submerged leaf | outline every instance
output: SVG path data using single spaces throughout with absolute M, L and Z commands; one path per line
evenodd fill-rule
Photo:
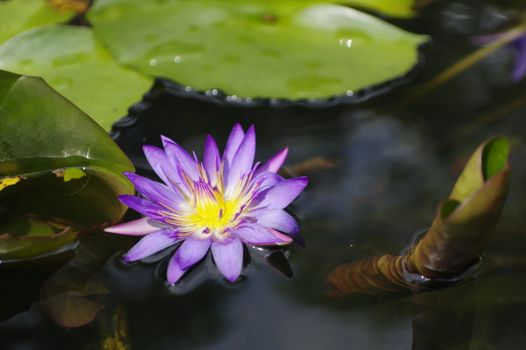
M 98 0 L 88 13 L 96 34 L 110 50 L 120 63 L 132 66 L 151 76 L 164 77 L 201 91 L 217 89 L 236 97 L 255 97 L 291 99 L 325 99 L 335 96 L 350 95 L 359 90 L 405 75 L 418 61 L 417 47 L 427 40 L 425 36 L 412 34 L 379 19 L 354 9 L 326 1 L 270 1 L 266 0 L 238 1 L 214 1 L 206 0 L 159 2 L 142 1 Z
M 108 349 L 125 350 L 131 348 L 130 334 L 129 329 L 126 309 L 124 305 L 117 304 L 111 307 L 111 309 L 105 312 L 98 317 L 96 326 L 98 330 L 99 339 L 94 340 L 90 348 L 97 349 Z
M 81 246 L 77 253 L 77 257 L 69 262 L 48 280 L 41 289 L 40 304 L 47 315 L 55 322 L 64 327 L 71 328 L 83 326 L 91 322 L 104 305 L 89 298 L 89 296 L 94 296 L 109 293 L 99 276 L 95 275 L 95 270 L 100 267 L 100 261 L 97 260 L 98 256 L 92 252 Z
M 78 231 L 115 223 L 122 217 L 127 208 L 115 198 L 119 194 L 133 194 L 133 187 L 122 175 L 122 171 L 133 171 L 133 165 L 105 132 L 83 112 L 48 86 L 42 79 L 17 75 L 0 71 L 0 170 L 3 188 L 0 192 L 0 234 L 0 259 L 18 259 L 36 256 L 55 249 L 75 238 Z
M 142 96 L 151 86 L 151 79 L 118 64 L 104 48 L 96 42 L 90 28 L 67 26 L 46 26 L 27 31 L 7 41 L 0 46 L 0 69 L 22 74 L 39 76 L 44 78 L 48 84 L 79 107 L 99 123 L 104 129 L 109 130 L 113 122 L 125 115 L 130 106 L 140 100 Z
M 109 293 L 99 271 L 111 255 L 122 247 L 122 240 L 114 239 L 101 232 L 93 232 L 92 234 L 83 236 L 74 258 L 68 262 L 46 281 L 40 290 L 40 303 L 44 311 L 53 321 L 62 326 L 70 328 L 83 326 L 93 321 L 96 315 L 104 306 L 99 297 Z
M 63 9 L 54 8 L 51 3 L 45 0 L 9 0 L 5 1 L 0 1 L 0 43 L 23 31 L 36 27 L 51 24 L 64 22 L 70 19 L 76 13 L 70 9 Z
M 56 323 L 67 328 L 74 328 L 83 326 L 92 322 L 103 305 L 97 302 L 81 296 L 64 293 L 48 298 L 43 302 L 41 304 L 48 316 Z

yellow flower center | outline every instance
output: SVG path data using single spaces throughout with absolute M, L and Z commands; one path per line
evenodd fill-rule
M 197 227 L 207 228 L 214 233 L 221 233 L 232 224 L 235 219 L 236 214 L 239 210 L 241 205 L 240 201 L 235 199 L 226 201 L 224 199 L 220 194 L 216 193 L 215 198 L 201 198 L 197 202 L 193 212 L 187 216 L 187 220 L 192 226 Z

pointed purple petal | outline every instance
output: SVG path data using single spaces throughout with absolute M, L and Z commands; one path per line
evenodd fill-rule
M 105 233 L 106 232 L 117 234 L 136 236 L 141 236 L 159 230 L 159 227 L 150 224 L 148 218 L 142 218 L 137 220 L 136 220 L 111 226 L 104 229 Z
M 265 227 L 275 229 L 284 233 L 297 234 L 299 231 L 299 227 L 295 219 L 289 214 L 285 211 L 281 209 L 259 209 L 252 212 L 250 216 L 257 218 L 257 223 Z
M 143 215 L 155 220 L 164 221 L 165 217 L 159 213 L 164 210 L 166 210 L 146 199 L 130 195 L 121 195 L 117 198 L 124 204 Z
M 474 45 L 481 46 L 487 45 L 498 39 L 502 37 L 502 33 L 496 33 L 492 34 L 476 36 L 475 36 L 471 38 L 471 41 Z
M 293 240 L 289 237 L 284 235 L 275 235 L 272 229 L 268 229 L 258 224 L 246 224 L 239 227 L 233 231 L 233 235 L 234 235 L 244 242 L 255 245 L 273 245 L 288 244 Z
M 257 192 L 263 192 L 268 189 L 269 189 L 274 186 L 278 183 L 284 180 L 284 178 L 278 174 L 276 173 L 268 172 L 264 172 L 259 174 L 255 177 L 253 181 L 255 182 L 259 182 L 260 184 L 259 191 Z
M 217 179 L 217 175 L 220 165 L 220 157 L 218 148 L 214 138 L 208 134 L 205 141 L 203 160 L 203 164 L 208 176 L 209 184 L 215 184 Z
M 211 244 L 210 240 L 206 239 L 203 240 L 199 239 L 187 238 L 178 249 L 179 261 L 179 265 L 184 271 L 202 259 L 206 254 Z
M 248 130 L 235 155 L 228 170 L 226 184 L 226 193 L 230 192 L 236 185 L 239 182 L 243 175 L 247 175 L 251 170 L 254 161 L 256 145 L 255 127 L 252 125 Z
M 237 239 L 234 239 L 229 242 L 224 244 L 216 242 L 211 245 L 212 252 L 215 263 L 222 275 L 230 282 L 235 282 L 238 278 L 241 272 L 243 261 L 243 247 L 241 241 Z
M 199 180 L 199 173 L 198 169 L 197 164 L 194 158 L 189 154 L 179 145 L 175 142 L 167 137 L 161 135 L 162 142 L 169 161 L 175 169 L 181 168 L 191 179 L 195 180 Z
M 171 165 L 168 158 L 163 150 L 157 147 L 150 145 L 143 145 L 143 151 L 150 165 L 154 171 L 164 183 L 171 187 L 171 188 L 176 189 L 176 184 L 181 184 L 182 182 L 178 174 L 175 170 Z
M 133 173 L 125 172 L 124 175 L 133 183 L 136 188 L 138 192 L 154 203 L 158 204 L 162 203 L 170 207 L 175 208 L 184 199 L 181 195 L 177 190 L 173 190 L 167 186 L 157 182 Z
M 145 258 L 158 252 L 178 242 L 180 239 L 175 235 L 173 230 L 169 229 L 162 229 L 151 233 L 145 236 L 138 242 L 125 254 L 124 259 L 127 262 L 131 262 L 139 260 Z
M 284 180 L 278 183 L 267 191 L 264 196 L 257 206 L 258 207 L 266 207 L 269 209 L 282 209 L 288 206 L 293 200 L 297 198 L 304 189 L 308 183 L 307 177 L 298 177 Z
M 244 132 L 240 124 L 236 123 L 233 128 L 231 132 L 227 141 L 223 155 L 223 160 L 226 160 L 227 166 L 231 164 L 235 154 L 244 137 Z
M 257 174 L 261 173 L 262 172 L 266 172 L 266 171 L 275 173 L 278 172 L 281 167 L 285 161 L 287 157 L 288 153 L 288 147 L 286 147 L 275 155 L 265 163 L 262 167 L 258 169 Z
M 281 242 L 277 243 L 277 245 L 287 245 L 293 242 L 294 240 L 293 238 L 286 235 L 274 229 L 269 229 L 274 235 L 274 236 L 278 238 Z M 299 235 L 295 237 L 300 239 L 298 240 L 301 242 L 303 242 L 302 238 Z
M 512 74 L 512 80 L 515 82 L 520 82 L 526 75 L 526 37 L 518 39 L 514 46 L 518 49 L 515 68 Z
M 168 283 L 173 284 L 174 284 L 179 281 L 179 279 L 183 276 L 186 271 L 181 268 L 178 260 L 178 256 L 177 251 L 171 258 L 168 265 L 167 272 L 167 279 Z

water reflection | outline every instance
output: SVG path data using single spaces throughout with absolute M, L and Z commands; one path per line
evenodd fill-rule
M 474 285 L 469 285 L 444 289 L 438 292 L 422 293 L 411 297 L 411 302 L 413 306 L 412 329 L 413 333 L 412 350 L 437 350 L 441 349 L 462 350 L 469 350 L 472 345 L 473 330 L 475 321 L 476 289 Z

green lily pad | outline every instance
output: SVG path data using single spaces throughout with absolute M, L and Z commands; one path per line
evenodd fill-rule
M 185 0 L 175 1 L 146 1 L 98 0 L 87 14 L 97 36 L 110 50 L 120 63 L 132 66 L 149 75 L 167 78 L 200 91 L 218 89 L 228 94 L 243 97 L 281 98 L 290 100 L 305 99 L 323 99 L 355 92 L 405 75 L 418 62 L 418 46 L 427 40 L 425 36 L 412 34 L 372 16 L 351 8 L 322 1 L 270 1 L 266 0 L 238 1 Z
M 0 161 L 0 259 L 18 259 L 36 256 L 55 249 L 75 238 L 77 232 L 100 227 L 118 222 L 127 209 L 115 197 L 120 194 L 133 194 L 134 188 L 122 175 L 122 171 L 133 171 L 134 167 L 105 131 L 76 106 L 55 91 L 40 78 L 23 76 L 0 71 Z
M 26 75 L 33 75 L 42 77 L 56 90 L 70 100 L 94 119 L 105 129 L 109 130 L 113 122 L 126 114 L 129 106 L 141 100 L 142 96 L 151 87 L 151 79 L 118 64 L 104 48 L 96 42 L 90 28 L 57 25 L 42 27 L 30 30 L 16 36 L 0 45 L 0 69 Z
M 23 31 L 33 28 L 49 24 L 61 23 L 70 19 L 75 13 L 72 11 L 59 10 L 50 5 L 48 1 L 44 0 L 10 0 L 6 1 L 0 1 L 0 43 Z

